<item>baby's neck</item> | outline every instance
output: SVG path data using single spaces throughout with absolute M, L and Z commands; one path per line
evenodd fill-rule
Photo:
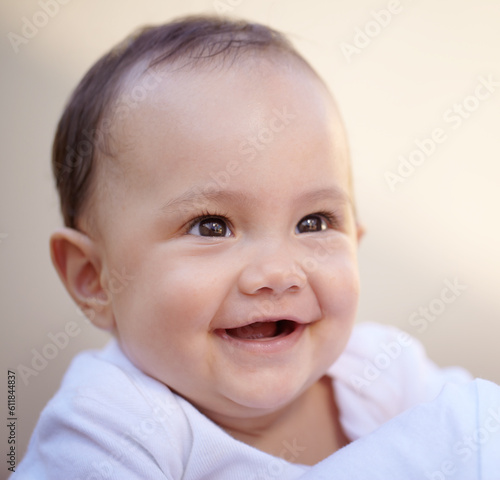
M 290 405 L 273 416 L 250 422 L 250 427 L 243 430 L 222 426 L 232 437 L 270 454 L 283 458 L 289 462 L 310 465 L 314 465 L 344 446 L 349 442 L 340 425 L 338 410 L 333 393 L 332 378 L 324 377 L 313 385 Z

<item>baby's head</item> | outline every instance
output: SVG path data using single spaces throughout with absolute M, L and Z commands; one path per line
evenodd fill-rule
M 334 101 L 315 72 L 280 34 L 262 26 L 210 18 L 189 18 L 168 25 L 146 29 L 119 45 L 92 67 L 77 88 L 60 121 L 54 145 L 53 164 L 66 227 L 56 231 L 51 240 L 52 259 L 70 295 L 96 325 L 113 333 L 131 362 L 190 401 L 211 418 L 223 424 L 225 418 L 250 418 L 272 412 L 290 403 L 323 375 L 344 349 L 353 325 L 358 297 L 357 244 L 360 231 L 355 217 L 347 141 Z

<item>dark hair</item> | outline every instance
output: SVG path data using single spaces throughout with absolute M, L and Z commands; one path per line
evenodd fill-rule
M 306 62 L 283 35 L 268 27 L 259 24 L 208 16 L 189 16 L 163 25 L 143 28 L 123 41 L 97 61 L 85 75 L 73 93 L 59 122 L 53 143 L 52 166 L 60 199 L 61 209 L 65 225 L 77 229 L 77 221 L 88 198 L 95 173 L 95 165 L 98 154 L 106 148 L 107 132 L 112 122 L 109 117 L 111 108 L 119 96 L 124 80 L 140 62 L 145 62 L 143 73 L 164 62 L 174 63 L 180 60 L 186 63 L 180 67 L 195 66 L 201 62 L 210 63 L 237 59 L 241 53 L 249 52 L 274 51 L 293 56 L 308 66 Z

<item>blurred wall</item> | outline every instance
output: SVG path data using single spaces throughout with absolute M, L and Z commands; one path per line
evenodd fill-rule
M 81 349 L 102 346 L 108 338 L 86 322 L 69 299 L 51 266 L 48 249 L 49 234 L 61 223 L 49 165 L 52 135 L 66 99 L 86 70 L 102 54 L 140 24 L 162 22 L 182 14 L 221 11 L 269 24 L 287 33 L 333 89 L 342 110 L 350 137 L 359 214 L 367 232 L 360 248 L 360 264 L 363 289 L 358 319 L 394 324 L 421 339 L 433 359 L 441 365 L 461 364 L 480 376 L 499 382 L 500 287 L 500 229 L 498 219 L 500 171 L 500 3 L 493 0 L 418 0 L 337 0 L 329 2 L 318 0 L 178 0 L 107 1 L 89 0 L 3 0 L 0 5 L 1 59 L 0 267 L 2 367 L 2 405 L 6 411 L 6 371 L 36 362 L 39 369 L 25 384 L 17 374 L 18 462 L 24 452 L 39 412 L 55 391 L 72 357 Z M 45 364 L 37 356 L 58 332 L 63 331 L 69 322 L 76 322 L 78 333 Z M 456 292 L 444 304 L 440 295 L 451 284 Z

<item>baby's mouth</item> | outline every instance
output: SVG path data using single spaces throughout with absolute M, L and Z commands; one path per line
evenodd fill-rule
M 229 328 L 224 330 L 227 335 L 233 338 L 241 340 L 246 340 L 261 341 L 283 337 L 288 335 L 294 332 L 297 326 L 297 323 L 291 320 L 282 319 L 284 320 L 261 322 L 255 322 L 241 327 L 233 328 Z

